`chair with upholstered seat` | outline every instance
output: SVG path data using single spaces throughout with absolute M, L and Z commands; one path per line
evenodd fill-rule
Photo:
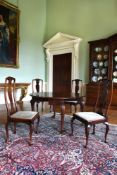
M 39 121 L 40 117 L 38 112 L 30 111 L 18 111 L 16 100 L 16 90 L 15 85 L 16 79 L 13 77 L 7 77 L 5 80 L 5 84 L 4 93 L 5 101 L 7 112 L 7 120 L 8 124 L 11 122 L 15 123 L 14 124 L 14 135 L 16 132 L 16 123 L 25 123 L 29 125 L 29 137 L 30 137 L 29 141 L 29 145 L 33 144 L 32 143 L 32 134 L 34 130 L 34 125 L 36 122 L 36 130 L 35 130 L 37 133 Z M 8 140 L 8 135 L 7 138 Z
M 104 123 L 106 126 L 105 138 L 105 142 L 106 142 L 108 130 L 109 130 L 108 120 L 108 116 L 109 110 L 111 103 L 113 91 L 113 84 L 111 80 L 103 79 L 98 82 L 98 86 L 97 99 L 95 105 L 94 110 L 90 112 L 80 112 L 74 113 L 72 118 L 71 121 L 71 131 L 72 129 L 71 135 L 73 135 L 73 124 L 74 120 L 77 120 L 83 123 L 85 126 L 86 143 L 85 147 L 87 147 L 89 134 L 90 127 L 93 126 L 93 134 L 95 134 L 95 124 Z
M 82 94 L 82 80 L 78 79 L 73 79 L 72 82 L 72 92 L 75 92 L 76 96 L 80 94 Z M 77 109 L 77 105 L 79 104 L 79 100 L 75 100 L 73 101 L 67 100 L 69 101 L 65 101 L 65 105 L 66 104 L 70 105 L 70 112 L 72 112 L 72 106 L 74 106 L 75 110 L 76 113 Z M 83 107 L 85 102 L 83 98 L 82 97 L 82 101 Z M 82 109 L 81 110 L 82 112 Z
M 43 80 L 38 78 L 34 79 L 32 81 L 32 93 L 37 92 L 37 93 L 42 92 L 43 92 Z M 38 113 L 38 106 L 40 102 L 41 101 L 37 101 L 36 104 L 36 108 Z M 43 100 L 42 102 L 42 112 L 43 110 Z

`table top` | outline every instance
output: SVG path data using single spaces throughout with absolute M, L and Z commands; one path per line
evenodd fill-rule
M 59 93 L 60 94 L 56 93 L 50 92 L 45 92 L 35 93 L 36 92 L 30 94 L 31 97 L 39 98 L 42 98 L 53 99 L 51 98 L 55 99 L 59 99 L 68 100 L 68 99 L 72 100 L 73 98 L 73 100 L 84 97 L 82 94 L 78 94 L 72 93 L 64 95 L 64 96 Z

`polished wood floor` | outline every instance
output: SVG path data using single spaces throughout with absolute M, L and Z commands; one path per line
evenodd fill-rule
M 117 110 L 110 110 L 109 115 L 109 123 L 114 124 L 116 124 L 117 126 Z M 5 123 L 4 122 L 6 119 L 6 110 L 5 105 L 0 105 L 0 124 L 1 122 Z M 44 103 L 44 109 L 42 112 L 41 108 L 42 106 L 40 102 L 39 107 L 40 115 L 45 114 L 43 113 L 48 113 L 50 108 L 50 106 L 46 103 Z M 31 110 L 30 102 L 24 102 L 23 106 L 23 110 Z M 66 114 L 71 114 L 71 116 L 73 112 L 74 114 L 74 110 L 72 107 L 72 113 L 70 113 L 70 108 L 68 105 L 66 108 Z M 84 112 L 85 111 L 91 111 L 92 109 L 93 108 L 89 106 L 85 106 Z M 58 106 L 56 109 L 57 112 L 60 112 L 60 108 Z M 77 108 L 77 111 L 79 111 L 79 105 Z

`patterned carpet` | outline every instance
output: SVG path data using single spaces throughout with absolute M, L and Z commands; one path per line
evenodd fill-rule
M 71 130 L 70 127 L 70 121 L 71 117 L 66 115 L 65 120 L 65 131 L 63 135 L 59 134 L 60 124 L 60 116 L 61 115 L 57 114 L 55 119 L 51 118 L 49 114 L 41 117 L 39 128 L 39 134 L 33 134 L 33 145 L 28 147 L 28 126 L 23 124 L 17 124 L 17 134 L 14 135 L 12 132 L 13 126 L 9 126 L 10 135 L 10 139 L 9 144 L 6 145 L 4 142 L 4 126 L 0 125 L 0 175 L 115 175 L 117 171 L 117 125 L 111 125 L 110 130 L 108 136 L 108 144 L 103 142 L 104 138 L 105 126 L 101 124 L 97 125 L 96 130 L 96 135 L 90 134 L 89 143 L 87 149 L 82 146 L 85 144 L 84 129 L 83 125 L 77 121 L 75 122 L 74 129 L 74 136 L 69 136 Z

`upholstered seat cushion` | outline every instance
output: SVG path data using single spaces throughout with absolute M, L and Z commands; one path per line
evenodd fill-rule
M 79 112 L 74 114 L 77 115 L 81 118 L 89 122 L 92 122 L 96 120 L 104 120 L 105 118 L 105 117 L 101 115 L 94 112 Z
M 22 119 L 27 121 L 28 119 L 30 121 L 31 120 L 37 116 L 38 114 L 38 112 L 30 111 L 19 111 L 15 113 L 10 116 L 12 119 L 21 119 L 22 121 Z

